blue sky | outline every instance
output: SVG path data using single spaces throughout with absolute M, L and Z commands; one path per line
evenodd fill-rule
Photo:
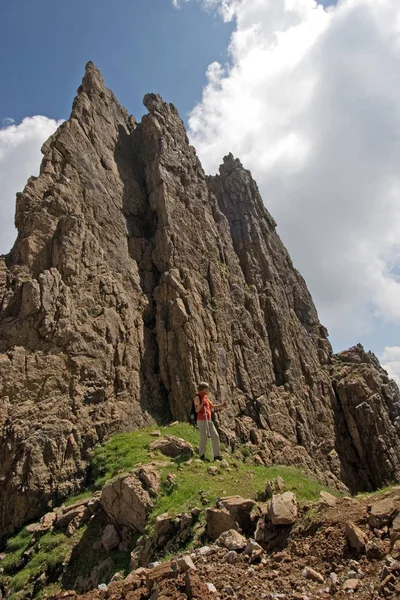
M 75 92 L 83 73 L 85 63 L 91 59 L 101 69 L 107 84 L 116 94 L 121 103 L 139 119 L 143 112 L 142 99 L 146 92 L 156 92 L 177 105 L 183 116 L 200 100 L 207 67 L 213 60 L 227 61 L 227 47 L 234 23 L 225 24 L 216 14 L 204 11 L 196 2 L 187 4 L 180 10 L 175 9 L 170 0 L 71 0 L 65 2 L 54 0 L 8 0 L 2 4 L 0 24 L 0 80 L 1 84 L 0 107 L 0 120 L 10 116 L 18 122 L 25 116 L 40 114 L 57 119 L 68 117 Z
M 321 0 L 331 11 L 315 10 L 312 0 L 225 0 L 232 9 L 231 22 L 224 22 L 219 11 L 222 0 L 181 0 L 181 9 L 174 8 L 172 0 L 75 0 L 64 2 L 51 0 L 8 0 L 3 3 L 0 24 L 0 252 L 7 252 L 15 235 L 12 222 L 16 192 L 22 189 L 28 176 L 38 171 L 41 144 L 54 130 L 57 120 L 67 118 L 87 60 L 91 60 L 102 70 L 106 83 L 125 107 L 139 120 L 143 113 L 142 98 L 146 92 L 156 92 L 177 106 L 206 170 L 214 173 L 224 154 L 232 150 L 254 174 L 266 204 L 278 222 L 278 230 L 296 266 L 305 277 L 324 324 L 328 326 L 336 351 L 360 341 L 380 355 L 390 345 L 386 360 L 396 361 L 400 381 L 400 281 L 394 276 L 400 271 L 400 179 L 398 169 L 400 150 L 396 135 L 388 141 L 385 131 L 400 131 L 400 114 L 398 110 L 400 61 L 395 24 L 400 21 L 400 6 L 380 0 L 340 0 L 337 6 L 331 0 Z M 221 65 L 207 77 L 207 68 L 215 61 Z M 5 118 L 15 119 L 15 126 L 6 128 Z M 227 48 L 233 39 L 235 49 L 231 55 Z M 206 2 L 214 6 L 204 11 Z

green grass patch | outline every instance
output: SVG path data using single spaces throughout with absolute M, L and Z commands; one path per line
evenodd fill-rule
M 6 548 L 6 554 L 10 549 L 14 549 L 1 563 L 4 570 L 4 574 L 0 582 L 7 585 L 8 592 L 6 597 L 10 600 L 17 600 L 28 597 L 28 594 L 32 594 L 35 580 L 44 572 L 51 581 L 54 577 L 55 581 L 61 573 L 63 562 L 84 533 L 86 527 L 82 527 L 73 537 L 69 538 L 62 533 L 50 532 L 41 537 L 40 544 L 35 546 L 34 551 L 22 566 L 23 553 L 28 549 L 31 537 L 25 529 L 9 541 Z
M 356 498 L 361 499 L 365 499 L 372 498 L 376 497 L 376 499 L 379 499 L 379 497 L 388 493 L 390 493 L 396 490 L 400 490 L 400 487 L 398 483 L 396 484 L 392 484 L 371 492 L 362 492 L 356 495 Z
M 131 470 L 140 464 L 150 462 L 148 447 L 150 443 L 156 439 L 158 439 L 150 434 L 157 428 L 152 427 L 133 432 L 117 434 L 103 445 L 94 449 L 91 460 L 91 480 L 96 488 L 101 488 L 107 480 L 111 479 L 117 475 Z M 158 428 L 162 435 L 173 435 L 184 439 L 194 445 L 198 444 L 198 434 L 196 429 L 188 423 L 178 423 L 171 426 Z
M 91 497 L 93 494 L 93 489 L 87 489 L 76 495 L 68 497 L 63 504 L 67 507 L 74 504 L 74 503 L 87 498 Z
M 307 476 L 300 470 L 295 468 L 279 466 L 273 467 L 252 466 L 236 460 L 230 462 L 228 456 L 229 468 L 219 468 L 217 475 L 211 475 L 208 471 L 209 464 L 195 461 L 183 464 L 181 469 L 173 463 L 169 469 L 164 469 L 164 476 L 167 471 L 175 473 L 176 477 L 175 483 L 170 490 L 164 486 L 164 493 L 159 496 L 150 518 L 150 525 L 157 516 L 166 512 L 173 516 L 180 512 L 187 511 L 197 506 L 206 508 L 214 505 L 218 499 L 225 496 L 236 495 L 254 499 L 265 490 L 266 482 L 278 476 L 285 480 L 286 490 L 294 491 L 300 504 L 318 499 L 321 490 L 328 490 L 323 485 Z
M 175 484 L 169 489 L 164 485 L 151 516 L 150 523 L 160 514 L 168 511 L 172 516 L 198 506 L 212 506 L 221 496 L 238 495 L 254 498 L 265 489 L 266 482 L 278 476 L 284 478 L 286 489 L 295 492 L 299 503 L 317 500 L 321 490 L 328 489 L 297 468 L 278 466 L 269 467 L 257 466 L 252 463 L 252 454 L 249 447 L 245 446 L 235 453 L 235 457 L 225 454 L 229 464 L 229 469 L 219 468 L 216 476 L 208 473 L 209 463 L 200 463 L 195 460 L 189 461 L 172 461 L 161 470 L 164 483 L 168 474 L 173 472 L 176 476 Z M 129 433 L 117 434 L 102 446 L 94 450 L 91 463 L 95 487 L 101 487 L 105 482 L 121 473 L 129 471 L 141 464 L 150 462 L 156 458 L 149 455 L 148 446 L 156 438 L 150 435 L 154 428 L 148 428 Z M 187 423 L 178 423 L 171 426 L 159 428 L 161 435 L 172 435 L 183 438 L 194 446 L 198 444 L 198 431 Z M 166 457 L 160 455 L 156 457 L 166 461 Z
M 24 528 L 14 536 L 8 540 L 5 551 L 6 557 L 1 562 L 1 566 L 4 570 L 4 574 L 5 576 L 13 574 L 18 568 L 21 563 L 23 554 L 28 547 L 32 539 L 32 535 Z M 0 584 L 2 580 L 2 576 L 0 576 Z

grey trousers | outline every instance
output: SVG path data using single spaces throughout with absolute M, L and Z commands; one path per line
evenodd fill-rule
M 213 455 L 215 457 L 220 456 L 220 439 L 217 431 L 212 421 L 198 420 L 197 423 L 200 435 L 199 452 L 199 456 L 203 456 L 206 451 L 207 439 L 207 435 L 208 427 L 210 432 Z

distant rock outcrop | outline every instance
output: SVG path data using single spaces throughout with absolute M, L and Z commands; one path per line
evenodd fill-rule
M 359 347 L 333 357 L 326 330 L 320 323 L 306 284 L 293 266 L 249 172 L 229 154 L 216 177 L 206 177 L 175 108 L 154 94 L 143 99 L 148 112 L 139 124 L 121 107 L 94 65 L 89 62 L 70 117 L 44 145 L 40 176 L 31 179 L 17 199 L 16 220 L 19 235 L 11 252 L 0 261 L 0 539 L 80 488 L 85 478 L 88 450 L 111 433 L 170 419 L 186 419 L 198 379 L 206 379 L 229 408 L 220 416 L 220 433 L 232 442 L 236 436 L 259 444 L 262 461 L 301 465 L 331 484 L 342 481 L 352 489 L 371 488 L 400 477 L 400 392 L 372 356 Z

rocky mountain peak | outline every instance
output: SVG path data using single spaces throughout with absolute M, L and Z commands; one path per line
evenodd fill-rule
M 149 112 L 139 123 L 122 108 L 93 63 L 89 62 L 70 117 L 43 146 L 44 155 L 39 177 L 30 179 L 17 198 L 16 221 L 19 235 L 9 255 L 0 258 L 0 538 L 79 489 L 85 479 L 89 450 L 114 432 L 137 428 L 150 423 L 187 418 L 198 380 L 209 380 L 216 398 L 226 401 L 228 408 L 220 417 L 219 428 L 223 439 L 232 446 L 239 440 L 257 445 L 263 463 L 297 464 L 329 484 L 367 490 L 400 477 L 400 391 L 376 362 L 359 350 L 335 357 L 304 281 L 294 267 L 251 175 L 233 155 L 226 156 L 217 176 L 207 178 L 175 107 L 151 93 L 143 101 Z
M 93 62 L 89 61 L 85 67 L 85 73 L 82 80 L 81 89 L 90 97 L 97 98 L 95 97 L 103 93 L 103 94 L 108 92 L 102 75 L 99 69 L 95 66 Z M 78 94 L 80 91 L 78 89 Z

